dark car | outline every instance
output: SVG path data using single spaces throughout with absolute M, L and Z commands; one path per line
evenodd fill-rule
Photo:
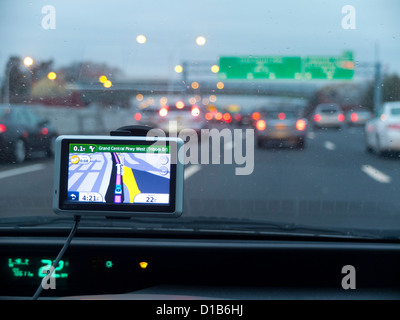
M 43 118 L 37 113 L 32 110 L 33 107 L 14 105 L 0 105 L 0 157 L 2 160 L 20 163 L 24 162 L 27 158 L 38 151 L 45 152 L 47 156 L 53 156 L 54 148 L 54 142 L 57 136 L 55 128 L 51 125 L 49 121 Z
M 258 147 L 263 147 L 268 142 L 277 143 L 281 146 L 290 144 L 302 149 L 305 147 L 307 128 L 307 121 L 299 116 L 298 112 L 293 110 L 282 110 L 263 110 L 253 113 L 253 116 Z

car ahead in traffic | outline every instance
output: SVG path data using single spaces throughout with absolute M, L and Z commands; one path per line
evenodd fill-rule
M 376 117 L 366 122 L 364 130 L 365 134 L 366 148 L 369 152 L 373 151 L 380 155 L 390 151 L 400 152 L 400 100 L 395 102 L 388 102 L 384 103 L 381 109 L 377 114 Z
M 32 110 L 35 107 L 30 107 L 15 105 L 0 105 L 0 157 L 3 161 L 19 163 L 23 162 L 35 152 L 45 152 L 47 156 L 53 156 L 54 150 L 54 143 L 58 134 L 54 127 L 48 121 Z
M 260 148 L 264 146 L 268 143 L 278 144 L 280 146 L 294 146 L 298 148 L 304 148 L 306 142 L 307 120 L 300 117 L 297 111 L 293 110 L 262 110 L 264 111 L 254 112 L 252 116 L 254 120 L 257 146 Z
M 313 119 L 314 120 L 313 124 L 315 128 L 341 128 L 344 122 L 345 118 L 343 112 L 338 104 L 330 103 L 323 103 L 325 104 L 320 104 L 316 107 L 314 112 Z
M 361 126 L 365 125 L 365 123 L 373 117 L 373 115 L 370 111 L 366 110 L 350 110 L 346 113 L 345 117 L 345 121 L 348 126 Z
M 202 108 L 197 105 L 186 103 L 181 100 L 174 103 L 172 103 L 161 106 L 157 113 L 153 113 L 149 120 L 152 126 L 161 129 L 168 134 L 176 134 L 185 129 L 191 129 L 195 131 L 200 135 L 201 129 L 205 128 L 206 120 L 204 117 L 205 112 Z

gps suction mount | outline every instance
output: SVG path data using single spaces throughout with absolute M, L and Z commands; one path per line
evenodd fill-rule
M 116 130 L 110 132 L 110 136 L 146 136 L 150 130 L 155 129 L 149 126 L 137 125 L 128 125 L 130 126 L 125 126 L 121 127 Z

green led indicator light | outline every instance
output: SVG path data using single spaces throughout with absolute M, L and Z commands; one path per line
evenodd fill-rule
M 113 266 L 113 262 L 109 260 L 110 261 L 106 261 L 105 264 L 106 268 L 112 268 Z

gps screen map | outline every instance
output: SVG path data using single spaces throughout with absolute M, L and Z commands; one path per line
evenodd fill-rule
M 170 201 L 170 189 L 171 157 L 170 146 L 137 145 L 95 144 L 89 144 L 69 143 L 68 179 L 67 186 L 68 201 L 84 203 L 131 204 L 163 204 L 168 205 Z
M 177 217 L 182 214 L 183 204 L 184 165 L 178 158 L 178 150 L 183 150 L 184 143 L 182 139 L 171 137 L 111 136 L 103 136 L 66 135 L 57 137 L 55 145 L 53 208 L 56 214 L 76 215 L 80 216 L 89 215 L 112 217 Z

